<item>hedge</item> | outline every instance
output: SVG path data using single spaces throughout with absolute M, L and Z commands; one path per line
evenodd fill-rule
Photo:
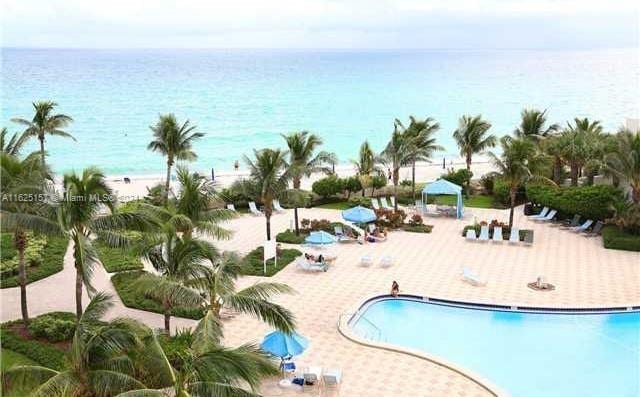
M 111 277 L 111 281 L 115 289 L 123 303 L 126 307 L 158 313 L 162 314 L 164 311 L 161 303 L 154 299 L 147 296 L 135 288 L 134 283 L 139 277 L 148 272 L 137 270 L 133 271 L 121 272 L 115 274 Z M 197 309 L 175 308 L 172 313 L 173 316 L 194 319 L 199 319 L 203 317 L 203 309 Z
M 62 370 L 65 366 L 65 351 L 51 344 L 30 339 L 25 339 L 13 331 L 9 329 L 9 326 L 18 322 L 18 320 L 3 324 L 0 328 L 0 337 L 2 341 L 2 347 L 21 354 L 43 366 L 56 370 Z
M 585 186 L 562 188 L 544 185 L 528 185 L 526 191 L 527 197 L 532 202 L 539 205 L 548 207 L 558 210 L 560 218 L 570 218 L 576 213 L 587 219 L 600 220 L 604 220 L 610 218 L 613 214 L 613 204 L 622 199 L 622 192 L 618 189 L 611 186 L 600 185 L 596 186 Z
M 76 314 L 65 312 L 51 312 L 39 316 L 31 320 L 28 327 L 30 333 L 36 337 L 45 339 L 49 342 L 53 343 L 70 340 L 72 338 L 76 328 Z
M 476 236 L 479 236 L 481 229 L 481 225 L 468 225 L 463 228 L 462 235 L 464 237 L 466 237 L 467 230 L 472 229 L 476 230 Z M 533 230 L 527 229 L 520 229 L 519 232 L 519 240 L 523 242 L 527 233 L 533 233 Z M 511 230 L 508 226 L 502 228 L 503 232 L 503 240 L 509 240 L 511 231 Z M 493 238 L 493 230 L 491 227 L 489 230 L 489 238 Z
M 281 243 L 296 244 L 300 244 L 304 243 L 307 234 L 300 231 L 300 235 L 296 235 L 294 230 L 287 229 L 287 230 L 276 235 L 276 241 Z
M 303 253 L 296 249 L 280 249 L 277 259 L 277 268 L 274 264 L 274 260 L 270 258 L 267 262 L 267 275 L 264 274 L 263 257 L 263 247 L 258 247 L 249 253 L 243 258 L 242 265 L 242 274 L 247 275 L 265 276 L 269 277 L 272 276 L 281 270 L 293 261 L 294 259 Z
M 39 264 L 34 264 L 27 267 L 27 284 L 45 278 L 62 270 L 64 266 L 64 256 L 66 252 L 68 244 L 68 240 L 63 237 L 48 237 L 46 245 L 43 250 L 41 256 L 41 260 Z M 3 276 L 0 280 L 0 288 L 8 288 L 18 286 L 18 274 L 8 276 Z
M 433 225 L 418 224 L 414 225 L 408 224 L 404 224 L 401 229 L 407 232 L 420 233 L 431 233 L 433 228 Z
M 605 227 L 602 232 L 604 248 L 640 252 L 640 235 L 634 235 L 626 232 L 616 226 L 611 225 Z
M 100 260 L 107 272 L 111 273 L 132 270 L 140 270 L 144 267 L 140 257 L 122 248 L 116 248 L 110 247 L 103 243 L 96 242 L 95 246 Z

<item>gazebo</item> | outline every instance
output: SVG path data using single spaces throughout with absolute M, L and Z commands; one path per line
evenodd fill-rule
M 427 184 L 422 191 L 422 199 L 423 205 L 426 205 L 428 195 L 456 195 L 457 197 L 456 205 L 457 209 L 456 214 L 458 219 L 462 218 L 464 211 L 462 195 L 462 187 L 443 179 L 439 179 L 435 181 Z

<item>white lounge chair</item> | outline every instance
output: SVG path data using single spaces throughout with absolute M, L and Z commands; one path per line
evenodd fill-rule
M 512 228 L 510 233 L 509 242 L 511 244 L 516 244 L 520 242 L 520 230 L 517 228 Z
M 503 238 L 502 227 L 498 226 L 495 226 L 493 230 L 493 234 L 492 239 L 493 242 L 497 242 L 501 243 L 503 242 Z
M 368 254 L 361 257 L 360 265 L 364 267 L 369 267 L 373 265 L 373 258 L 371 257 L 372 256 Z
M 373 233 L 375 231 L 376 227 L 376 225 L 372 223 L 371 223 L 367 225 L 367 228 L 369 233 Z
M 390 196 L 389 199 L 390 204 L 392 208 L 394 208 L 396 203 L 395 201 L 395 197 L 394 196 Z
M 463 267 L 461 276 L 462 280 L 474 286 L 485 286 L 487 283 L 487 281 L 479 277 L 474 271 L 469 268 L 465 266 L 466 267 Z
M 285 210 L 285 209 L 281 207 L 279 200 L 274 200 L 273 203 L 273 207 L 276 212 L 284 212 Z
M 345 234 L 342 226 L 335 226 L 334 229 L 334 233 L 337 238 L 338 238 L 338 242 L 356 242 L 358 238 L 348 236 Z
M 392 266 L 394 262 L 393 263 L 393 259 L 390 255 L 386 255 L 382 257 L 380 261 L 380 266 L 384 268 L 388 268 Z
M 574 231 L 572 232 L 580 233 L 585 231 L 593 224 L 593 220 L 589 219 L 582 224 L 582 225 L 570 228 L 569 230 Z
M 374 210 L 378 210 L 380 209 L 380 205 L 377 198 L 373 197 L 371 199 L 371 203 L 372 207 Z
M 235 208 L 234 204 L 227 204 L 226 207 L 229 210 L 236 212 L 236 208 Z
M 303 385 L 303 390 L 315 388 L 319 390 L 320 386 L 320 380 L 322 376 L 322 368 L 317 366 L 310 366 L 303 371 L 303 376 L 304 380 Z
M 305 257 L 300 257 L 296 262 L 297 267 L 305 271 L 326 272 L 328 268 L 327 264 L 323 262 L 309 262 Z
M 551 210 L 545 217 L 539 218 L 531 218 L 532 220 L 540 222 L 547 222 L 552 221 L 555 217 L 557 213 L 557 210 Z
M 257 208 L 255 202 L 251 201 L 253 202 L 249 202 L 249 209 L 252 214 L 256 216 L 261 216 L 264 214 L 259 210 Z
M 389 204 L 386 197 L 381 197 L 380 199 L 380 203 L 382 207 L 382 208 L 387 209 L 394 209 Z
M 528 217 L 531 219 L 539 218 L 543 218 L 547 215 L 549 211 L 549 207 L 544 207 L 539 214 L 531 215 Z
M 327 369 L 322 375 L 323 383 L 326 390 L 338 390 L 340 386 L 342 373 L 340 369 Z
M 485 241 L 483 242 L 489 241 L 489 227 L 486 225 L 482 226 L 481 225 L 481 229 L 480 234 L 478 238 L 479 241 Z
M 475 229 L 467 229 L 465 238 L 470 241 L 476 241 L 477 239 L 476 233 Z

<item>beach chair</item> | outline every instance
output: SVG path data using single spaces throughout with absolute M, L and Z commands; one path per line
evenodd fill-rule
M 524 244 L 530 246 L 533 244 L 534 237 L 533 232 L 532 230 L 528 230 L 524 237 Z
M 395 198 L 394 196 L 390 196 L 389 199 L 390 204 L 392 208 L 395 208 L 395 203 L 396 205 Z
M 237 212 L 235 207 L 234 204 L 227 204 L 226 207 L 227 209 L 232 211 Z
M 494 243 L 497 242 L 501 243 L 503 242 L 503 238 L 502 227 L 496 226 L 495 226 L 493 230 L 493 233 L 492 240 Z
M 598 220 L 591 231 L 584 234 L 585 237 L 595 237 L 600 235 L 604 226 L 604 223 Z
M 388 268 L 392 266 L 393 264 L 393 259 L 390 255 L 386 255 L 382 257 L 380 261 L 380 267 L 384 268 Z
M 481 229 L 480 234 L 478 238 L 479 241 L 483 241 L 484 242 L 489 241 L 489 227 L 486 225 L 482 226 L 481 225 Z
M 580 225 L 580 215 L 576 214 L 571 220 L 566 220 L 562 221 L 562 225 L 561 228 L 572 228 Z
M 383 208 L 389 210 L 394 208 L 389 205 L 389 204 L 386 197 L 381 197 L 380 199 L 380 203 L 382 207 Z
M 263 214 L 262 212 L 257 209 L 255 202 L 251 201 L 253 202 L 249 202 L 249 209 L 252 214 L 256 216 L 262 216 Z
M 334 233 L 337 238 L 338 238 L 338 242 L 354 242 L 358 239 L 354 237 L 350 237 L 345 234 L 342 226 L 334 226 Z
M 368 233 L 373 233 L 375 231 L 376 227 L 376 225 L 372 223 L 371 223 L 367 225 Z
M 273 207 L 276 212 L 284 212 L 285 210 L 285 209 L 281 207 L 279 200 L 274 200 L 273 203 Z
M 306 271 L 321 272 L 326 272 L 328 269 L 328 265 L 323 262 L 309 262 L 305 257 L 300 257 L 296 262 L 297 267 L 301 269 Z
M 573 227 L 568 230 L 570 230 L 577 233 L 581 233 L 587 230 L 593 224 L 593 220 L 589 219 L 582 224 L 583 225 Z
M 322 373 L 322 377 L 323 383 L 325 390 L 338 391 L 341 383 L 341 378 L 342 374 L 340 369 L 328 369 Z
M 481 278 L 472 270 L 468 267 L 464 266 L 462 270 L 461 277 L 462 280 L 474 286 L 485 286 L 487 283 L 487 281 Z
M 544 207 L 539 214 L 531 215 L 529 217 L 530 219 L 543 218 L 547 215 L 550 209 L 548 208 L 550 207 Z
M 282 361 L 281 366 L 281 370 L 286 377 L 290 377 L 294 375 L 296 370 L 296 366 L 295 362 L 290 359 L 287 359 Z
M 477 239 L 476 233 L 475 229 L 468 229 L 466 232 L 466 236 L 465 236 L 468 241 L 476 241 Z
M 371 204 L 373 209 L 375 210 L 379 210 L 380 208 L 380 206 L 377 198 L 372 197 L 371 200 Z
M 320 385 L 320 381 L 322 374 L 322 367 L 316 367 L 312 366 L 307 368 L 303 372 L 303 380 L 304 378 L 303 387 L 303 391 L 310 389 L 319 389 Z
M 555 217 L 557 213 L 557 211 L 555 210 L 551 210 L 545 217 L 541 218 L 531 218 L 532 220 L 540 222 L 547 222 L 552 221 Z
M 360 265 L 363 267 L 369 267 L 373 265 L 373 258 L 371 257 L 372 256 L 368 254 L 361 257 Z
M 518 244 L 520 241 L 520 230 L 517 228 L 512 228 L 510 233 L 509 242 L 511 244 Z

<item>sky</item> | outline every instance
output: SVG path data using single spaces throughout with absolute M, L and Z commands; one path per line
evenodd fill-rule
M 1 47 L 111 48 L 344 48 L 517 49 L 578 49 L 639 47 L 640 1 L 621 0 L 336 0 L 102 0 L 0 0 Z

